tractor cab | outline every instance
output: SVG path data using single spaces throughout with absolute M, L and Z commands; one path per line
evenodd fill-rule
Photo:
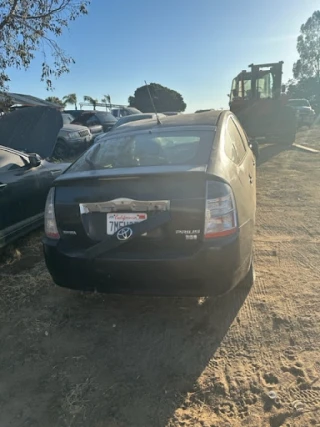
M 293 139 L 295 134 L 295 118 L 292 118 L 292 113 L 285 108 L 286 100 L 286 96 L 281 94 L 285 91 L 285 86 L 281 86 L 283 61 L 276 63 L 250 65 L 250 71 L 243 70 L 233 79 L 231 88 L 229 105 L 231 110 L 239 119 L 249 136 L 269 138 L 270 137 L 283 138 L 287 141 Z
M 282 67 L 283 63 L 282 61 L 278 63 L 264 64 L 255 65 L 253 64 L 250 65 L 251 71 L 243 70 L 237 77 L 233 79 L 230 96 L 230 108 L 234 102 L 241 101 L 249 101 L 263 99 L 275 99 L 280 98 L 281 90 Z

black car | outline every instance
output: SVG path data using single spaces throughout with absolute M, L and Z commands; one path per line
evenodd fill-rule
M 131 115 L 139 114 L 143 113 L 139 110 L 133 107 L 116 107 L 118 108 L 113 108 L 111 109 L 111 113 L 114 117 L 118 118 L 130 116 Z
M 117 121 L 117 120 L 112 114 L 108 112 L 98 111 L 82 111 L 82 113 L 77 116 L 71 123 L 72 124 L 80 125 L 85 126 L 90 129 L 91 135 L 92 133 L 93 138 L 102 133 L 109 132 Z
M 162 118 L 160 123 L 154 120 L 132 122 L 110 134 L 106 141 L 93 146 L 56 180 L 48 196 L 46 210 L 44 248 L 46 264 L 56 284 L 64 287 L 101 292 L 180 295 L 214 295 L 224 293 L 242 281 L 252 283 L 253 279 L 252 255 L 256 205 L 256 161 L 245 134 L 236 117 L 230 112 L 213 111 L 201 114 L 186 114 Z
M 54 179 L 70 165 L 59 163 L 52 163 L 44 159 L 52 155 L 59 130 L 62 126 L 61 113 L 48 107 L 31 107 L 18 110 L 3 116 L 0 121 L 0 248 L 43 224 L 43 217 L 46 197 Z

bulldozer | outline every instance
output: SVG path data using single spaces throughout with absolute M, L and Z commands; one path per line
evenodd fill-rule
M 296 114 L 293 109 L 287 106 L 288 97 L 285 93 L 285 86 L 282 85 L 282 76 L 283 60 L 277 63 L 255 64 L 249 65 L 250 71 L 243 70 L 233 79 L 232 84 L 229 103 L 230 109 L 238 118 L 250 138 L 256 140 L 262 138 L 269 142 L 275 142 L 281 144 L 292 144 L 295 140 L 297 127 L 296 118 Z

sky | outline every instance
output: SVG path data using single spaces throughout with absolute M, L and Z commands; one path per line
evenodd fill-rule
M 42 55 L 38 53 L 29 70 L 10 70 L 10 91 L 42 97 L 53 96 L 61 97 L 75 92 L 81 102 L 85 94 L 101 100 L 104 94 L 110 94 L 113 103 L 126 104 L 130 95 L 146 81 L 158 83 L 180 92 L 187 104 L 187 112 L 209 108 L 227 108 L 232 78 L 252 63 L 259 63 L 284 61 L 284 83 L 292 77 L 292 65 L 297 60 L 296 41 L 301 26 L 315 10 L 320 9 L 320 0 L 269 0 L 264 2 L 253 0 L 163 0 L 159 1 L 129 0 L 121 2 L 108 0 L 92 0 L 88 15 L 74 21 L 59 39 L 59 45 L 76 60 L 69 73 L 53 81 L 54 90 L 48 92 L 44 83 L 40 81 Z

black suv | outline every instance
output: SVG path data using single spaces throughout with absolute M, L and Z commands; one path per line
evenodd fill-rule
M 107 132 L 112 129 L 117 120 L 110 112 L 96 111 L 71 110 L 70 110 L 64 111 L 74 116 L 75 118 L 72 124 L 75 124 L 85 126 L 89 128 L 94 139 L 99 134 Z

